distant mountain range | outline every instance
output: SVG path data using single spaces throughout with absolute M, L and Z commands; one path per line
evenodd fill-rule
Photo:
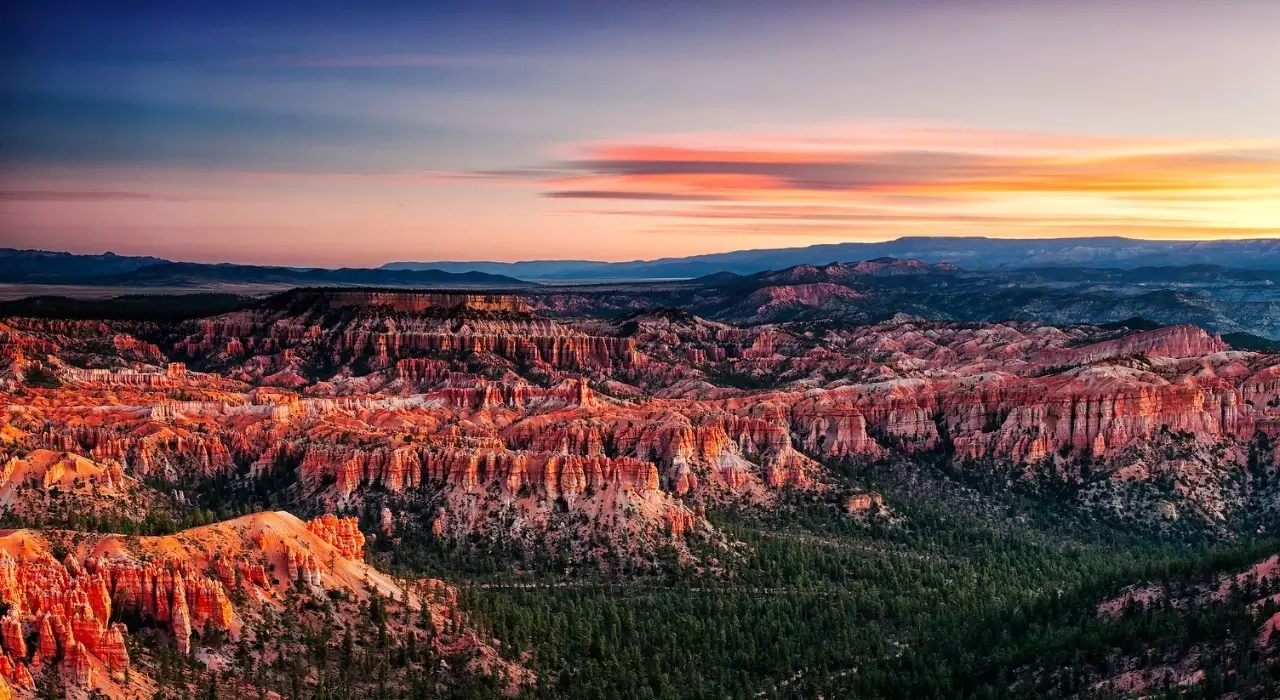
M 445 286 L 521 287 L 531 284 L 508 276 L 471 271 L 450 272 L 434 269 L 412 270 L 395 270 L 360 268 L 313 269 L 227 264 L 163 263 L 139 268 L 130 272 L 81 280 L 85 284 L 112 286 L 194 286 L 214 284 L 318 285 Z
M 578 260 L 547 260 L 512 262 L 474 261 L 391 262 L 374 269 L 355 268 L 327 269 L 225 264 L 179 263 L 148 256 L 90 255 L 0 248 L 0 282 L 67 284 L 156 285 L 197 278 L 205 282 L 280 284 L 448 284 L 498 286 L 520 285 L 522 281 L 596 281 L 690 279 L 723 272 L 744 275 L 796 266 L 883 258 L 912 259 L 928 263 L 950 263 L 969 271 L 1001 271 L 1043 268 L 1041 278 L 1084 276 L 1095 282 L 1116 277 L 1102 271 L 1142 269 L 1160 278 L 1162 267 L 1204 266 L 1211 276 L 1214 266 L 1239 270 L 1280 271 L 1280 239 L 1205 241 L 1156 241 L 1115 237 L 1036 239 L 999 239 L 980 237 L 906 237 L 879 243 L 841 243 L 792 248 L 745 250 L 713 254 L 621 262 Z M 1079 272 L 1056 274 L 1051 268 L 1090 268 Z M 447 278 L 447 274 L 479 273 L 467 278 Z M 436 277 L 403 274 L 435 272 Z
M 342 268 L 336 269 L 174 262 L 152 257 L 127 257 L 108 253 L 100 255 L 78 255 L 27 250 L 0 249 L 0 282 L 113 287 L 213 287 L 221 285 L 267 285 L 271 286 L 354 285 L 421 287 L 524 287 L 531 283 L 503 275 L 474 271 L 443 271 L 435 269 L 396 270 L 361 268 Z
M 1280 243 L 1269 241 L 1182 243 L 1108 239 L 1033 241 L 916 238 L 881 244 L 849 244 L 769 251 L 750 251 L 663 261 L 608 263 L 581 261 L 516 263 L 421 263 L 400 267 L 319 269 L 246 265 L 171 262 L 155 258 L 0 250 L 0 282 L 79 286 L 130 293 L 211 292 L 250 295 L 286 288 L 346 286 L 523 290 L 541 300 L 544 310 L 553 314 L 619 315 L 657 306 L 682 308 L 718 321 L 749 323 L 828 319 L 857 324 L 875 322 L 901 312 L 928 318 L 973 321 L 1024 319 L 1056 324 L 1117 322 L 1136 316 L 1163 324 L 1191 323 L 1218 333 L 1245 333 L 1280 340 Z M 30 299 L 8 313 L 34 313 L 66 307 L 67 299 Z M 927 259 L 864 256 L 892 246 L 915 249 Z M 806 259 L 840 258 L 841 263 L 786 263 Z M 132 313 L 123 305 L 116 311 L 93 310 L 97 316 Z M 217 308 L 240 302 L 217 299 L 211 302 Z M 527 281 L 498 271 L 516 272 L 535 281 Z
M 120 256 L 109 252 L 98 255 L 84 255 L 61 252 L 0 248 L 0 282 L 40 282 L 57 279 L 95 277 L 130 272 L 146 266 L 171 262 L 164 259 L 146 256 Z
M 1235 268 L 1280 270 L 1280 239 L 1261 239 L 1218 241 L 1158 241 L 1113 237 L 1037 239 L 999 239 L 980 237 L 906 237 L 879 243 L 842 243 L 793 248 L 747 250 L 685 257 L 625 262 L 602 262 L 578 260 L 549 260 L 508 263 L 481 261 L 391 262 L 381 269 L 400 270 L 437 269 L 447 271 L 475 271 L 507 275 L 528 280 L 617 280 L 695 278 L 718 272 L 745 274 L 806 264 L 823 265 L 838 261 L 866 260 L 885 257 L 920 260 L 929 263 L 948 262 L 969 270 L 1002 270 L 1033 267 L 1129 268 L 1159 266 L 1214 265 Z

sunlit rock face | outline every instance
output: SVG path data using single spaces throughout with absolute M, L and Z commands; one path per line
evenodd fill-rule
M 602 531 L 620 539 L 668 544 L 710 532 L 701 509 L 730 499 L 768 508 L 787 489 L 822 489 L 832 480 L 825 463 L 937 452 L 957 461 L 1058 464 L 1065 479 L 1085 460 L 1096 470 L 1125 466 L 1124 480 L 1163 470 L 1136 453 L 1169 435 L 1204 449 L 1222 447 L 1224 470 L 1258 434 L 1280 434 L 1280 358 L 1230 350 L 1218 337 L 1187 325 L 1141 332 L 1029 323 L 972 324 L 932 322 L 901 315 L 872 326 L 835 323 L 715 323 L 676 308 L 648 308 L 610 318 L 546 317 L 531 310 L 572 301 L 564 297 L 300 289 L 233 313 L 171 324 L 4 319 L 0 324 L 3 439 L 0 499 L 27 512 L 44 507 L 58 494 L 73 494 L 89 510 L 154 507 L 176 497 L 143 485 L 202 478 L 247 481 L 288 473 L 286 497 L 314 511 L 360 508 L 374 497 L 431 495 L 433 532 L 447 538 L 507 527 L 526 534 L 573 526 L 575 535 Z M 846 281 L 872 275 L 934 274 L 900 261 L 873 261 L 857 266 L 793 269 L 757 302 L 821 305 Z M 315 533 L 358 560 L 364 545 L 357 532 L 322 523 Z M 379 522 L 393 535 L 403 513 L 391 512 Z M 303 556 L 291 564 L 303 578 L 313 575 Z
M 484 354 L 512 362 L 546 365 L 553 368 L 592 368 L 634 364 L 640 361 L 633 342 L 627 338 L 593 336 L 530 313 L 530 306 L 516 296 L 338 290 L 326 292 L 296 292 L 270 305 L 195 322 L 192 332 L 173 343 L 177 356 L 201 359 L 207 365 L 229 368 L 238 365 L 244 376 L 291 385 L 321 364 L 330 366 L 356 363 L 381 371 L 395 366 L 400 360 L 435 355 Z M 403 370 L 412 376 L 417 373 L 411 362 Z
M 481 661 L 498 656 L 472 631 L 454 607 L 456 591 L 438 580 L 423 579 L 409 587 L 360 561 L 365 541 L 353 520 L 329 515 L 305 522 L 285 512 L 265 512 L 164 537 L 135 538 L 63 531 L 15 530 L 0 535 L 0 599 L 8 608 L 0 623 L 0 681 L 20 698 L 33 691 L 36 680 L 55 673 L 73 692 L 96 692 L 111 698 L 134 698 L 152 684 L 146 668 L 138 668 L 129 657 L 126 625 L 113 621 L 123 616 L 161 634 L 181 655 L 193 654 L 201 644 L 210 652 L 225 640 L 254 639 L 262 613 L 282 607 L 291 590 L 300 587 L 318 594 L 339 593 L 360 600 L 376 595 L 405 602 L 443 631 L 447 621 L 450 633 L 433 642 L 443 647 L 474 649 Z M 53 556 L 54 544 L 70 548 L 61 561 Z

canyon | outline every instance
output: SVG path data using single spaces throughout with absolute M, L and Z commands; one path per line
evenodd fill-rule
M 533 681 L 531 673 L 466 623 L 444 581 L 387 576 L 365 562 L 411 543 L 448 552 L 488 552 L 518 569 L 552 558 L 562 570 L 662 575 L 673 566 L 726 577 L 746 551 L 713 512 L 779 513 L 806 499 L 836 503 L 835 512 L 861 527 L 910 523 L 888 498 L 848 480 L 858 470 L 933 459 L 959 474 L 1029 492 L 1064 487 L 1082 513 L 1165 532 L 1193 530 L 1224 538 L 1273 521 L 1279 501 L 1272 442 L 1280 433 L 1280 355 L 1239 348 L 1200 327 L 932 320 L 903 312 L 856 324 L 844 312 L 868 298 L 863 280 L 956 274 L 950 267 L 892 260 L 847 265 L 803 266 L 704 292 L 696 303 L 669 305 L 671 294 L 613 288 L 589 296 L 578 290 L 501 293 L 316 288 L 286 291 L 227 312 L 175 321 L 0 318 L 0 506 L 11 529 L 0 535 L 0 598 L 9 607 L 0 622 L 0 678 L 20 693 L 51 673 L 75 686 L 121 698 L 154 682 L 155 658 L 139 664 L 126 651 L 138 629 L 180 654 L 217 658 L 219 647 L 253 637 L 295 587 L 358 602 L 380 597 L 454 620 L 432 633 L 438 651 L 464 655 L 478 672 L 500 674 L 511 689 Z M 249 509 L 260 511 L 178 531 L 176 526 Z
M 532 538 L 573 512 L 620 541 L 681 540 L 711 532 L 700 512 L 726 500 L 767 506 L 784 489 L 824 489 L 832 463 L 943 451 L 952 461 L 1012 464 L 1028 479 L 1049 463 L 1067 479 L 1078 477 L 1082 463 L 1121 482 L 1179 469 L 1186 503 L 1210 521 L 1226 517 L 1216 473 L 1239 466 L 1256 438 L 1280 434 L 1280 357 L 1233 349 L 1212 333 L 1186 325 L 1145 330 L 1012 322 L 981 324 L 930 321 L 903 315 L 861 327 L 817 322 L 725 324 L 675 309 L 654 308 L 613 318 L 544 316 L 534 310 L 547 299 L 475 294 L 301 290 L 267 299 L 253 308 L 176 324 L 7 319 L 0 333 L 5 385 L 5 504 L 19 511 L 52 490 L 99 502 L 158 503 L 165 495 L 139 481 L 260 475 L 284 465 L 294 477 L 293 498 L 322 510 L 360 507 L 371 489 L 393 495 L 429 490 L 438 497 L 430 529 L 441 536 L 463 537 L 506 522 L 502 536 Z M 796 269 L 773 280 L 801 292 L 769 298 L 820 307 L 810 288 L 838 270 Z M 1191 451 L 1180 460 L 1158 460 L 1145 453 L 1166 442 Z M 1224 457 L 1208 471 L 1194 466 L 1208 449 Z M 58 389 L 31 386 L 31 374 L 53 377 Z

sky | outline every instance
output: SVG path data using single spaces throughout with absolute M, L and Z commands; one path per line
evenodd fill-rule
M 1194 239 L 1280 236 L 1280 2 L 1257 0 L 726 1 L 444 2 L 68 2 L 16 0 L 0 8 L 0 246 L 159 256 L 179 260 L 327 266 L 374 266 L 393 260 L 635 259 L 924 235 L 1031 237 L 1109 235 Z

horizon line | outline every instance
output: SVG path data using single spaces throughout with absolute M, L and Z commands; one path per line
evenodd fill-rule
M 972 235 L 913 235 L 873 241 L 841 241 L 800 246 L 759 248 L 740 248 L 691 255 L 619 260 L 608 260 L 577 258 L 549 258 L 506 260 L 484 259 L 393 259 L 373 267 L 355 267 L 278 264 L 255 262 L 176 260 L 149 253 L 117 253 L 111 250 L 96 252 L 82 252 L 36 248 L 0 247 L 0 251 L 45 253 L 79 256 L 112 256 L 128 258 L 154 258 L 165 263 L 219 264 L 283 268 L 303 270 L 328 269 L 380 269 L 388 265 L 405 264 L 487 264 L 506 265 L 548 263 L 584 263 L 605 265 L 661 262 L 669 260 L 693 260 L 728 254 L 812 249 L 855 245 L 860 246 L 888 244 L 919 240 L 983 241 L 1017 243 L 1078 241 L 1126 241 L 1190 246 L 1207 243 L 1258 243 L 1270 241 L 1280 243 L 1280 232 L 1275 236 L 1228 238 L 1149 238 L 1127 235 L 1007 237 Z

